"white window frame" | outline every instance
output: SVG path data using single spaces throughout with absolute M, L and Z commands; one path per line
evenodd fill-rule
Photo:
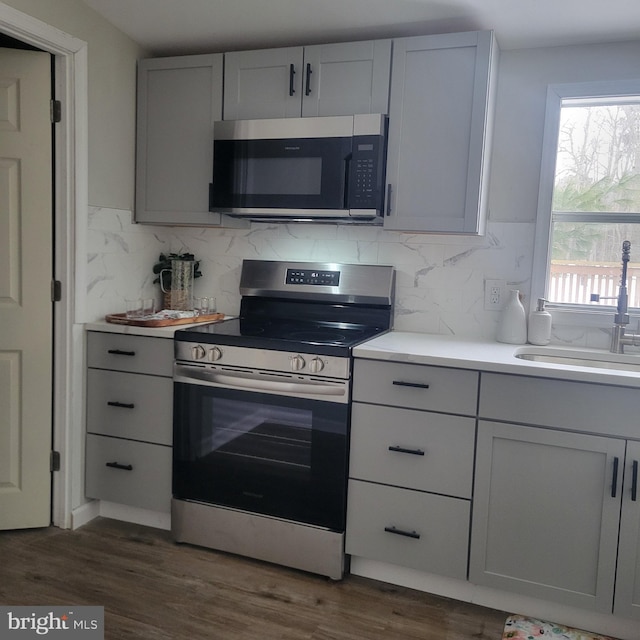
M 549 276 L 551 245 L 552 204 L 555 176 L 561 107 L 564 99 L 636 96 L 640 95 L 640 79 L 620 80 L 549 85 L 547 93 L 537 213 L 531 289 L 531 303 L 533 308 L 537 299 L 546 297 L 546 289 Z M 615 301 L 611 301 L 611 306 L 594 306 L 548 303 L 548 308 L 552 312 L 554 324 L 593 327 L 608 327 L 612 325 Z M 640 316 L 640 310 L 629 310 L 634 323 Z M 640 253 L 640 246 L 634 250 Z

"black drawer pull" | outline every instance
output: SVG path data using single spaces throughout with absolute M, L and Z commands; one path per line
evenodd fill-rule
M 636 459 L 632 464 L 632 477 L 631 500 L 633 501 L 637 501 L 638 475 L 638 462 Z
M 384 531 L 390 533 L 414 539 L 420 539 L 420 535 L 415 531 L 411 531 L 411 532 L 398 529 L 394 526 L 389 527 L 385 527 Z
M 613 464 L 613 473 L 612 478 L 611 497 L 616 499 L 617 493 L 618 473 L 619 461 L 619 457 L 614 457 Z
M 416 388 L 425 389 L 429 389 L 429 385 L 427 384 L 421 383 L 407 382 L 395 380 L 392 383 L 393 385 L 400 386 Z
M 133 469 L 132 465 L 128 464 L 129 465 L 124 465 L 117 462 L 109 462 L 105 463 L 106 468 L 107 467 L 118 469 L 126 470 L 129 471 L 133 470 Z
M 123 408 L 130 409 L 134 409 L 135 405 L 132 403 L 125 403 L 114 401 L 109 401 L 107 402 L 108 406 Z
M 133 351 L 128 351 L 117 349 L 109 349 L 108 352 L 109 354 L 116 355 L 131 356 L 135 356 L 137 352 Z
M 398 446 L 389 446 L 388 449 L 389 451 L 415 455 L 422 456 L 426 455 L 424 451 L 419 449 L 411 449 L 405 448 Z

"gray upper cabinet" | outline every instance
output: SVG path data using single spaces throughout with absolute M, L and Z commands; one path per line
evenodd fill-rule
M 222 118 L 222 80 L 223 54 L 214 54 L 140 60 L 138 67 L 137 153 L 136 168 L 136 197 L 135 222 L 159 224 L 210 225 L 221 224 L 221 214 L 209 212 L 208 188 L 212 175 L 213 149 L 213 122 Z
M 494 76 L 498 49 L 492 32 L 484 31 L 405 38 L 394 40 L 391 92 L 390 97 L 387 178 L 387 209 L 384 223 L 385 229 L 447 233 L 483 234 L 484 230 L 494 91 Z
M 391 58 L 391 40 L 382 40 L 225 53 L 225 81 L 224 120 L 346 115 L 360 113 L 388 113 L 388 102 Z

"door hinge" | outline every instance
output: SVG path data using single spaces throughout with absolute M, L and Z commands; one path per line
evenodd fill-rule
M 62 106 L 61 101 L 52 99 L 50 102 L 50 115 L 52 123 L 57 123 L 61 122 L 62 116 Z
M 58 451 L 52 450 L 50 456 L 50 471 L 60 471 L 60 454 Z
M 51 287 L 51 298 L 52 302 L 57 302 L 61 301 L 62 297 L 62 285 L 61 281 L 56 280 L 52 280 Z

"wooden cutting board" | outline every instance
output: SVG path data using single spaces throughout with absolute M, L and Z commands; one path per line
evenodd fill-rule
M 117 314 L 109 314 L 105 316 L 106 322 L 117 324 L 144 327 L 161 327 L 185 324 L 189 324 L 218 321 L 224 319 L 225 314 L 221 313 L 217 313 L 181 318 L 157 318 L 153 317 L 147 318 L 128 318 L 124 312 Z

